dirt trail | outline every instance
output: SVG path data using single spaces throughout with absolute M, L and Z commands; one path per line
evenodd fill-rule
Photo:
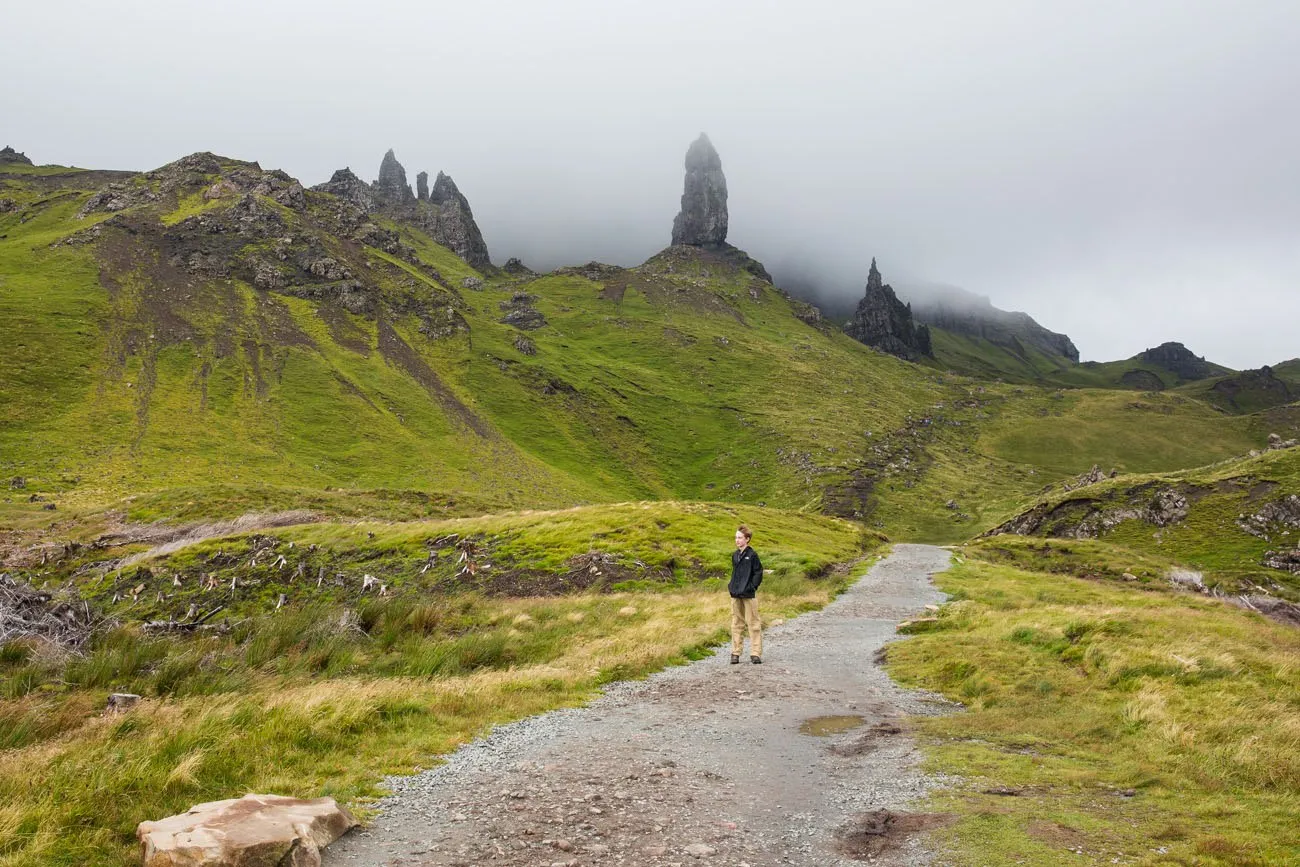
M 726 647 L 709 659 L 659 673 L 646 681 L 615 685 L 589 707 L 551 713 L 507 726 L 453 754 L 447 764 L 421 774 L 389 780 L 393 794 L 372 826 L 337 842 L 324 853 L 327 867 L 397 865 L 718 865 L 760 867 L 770 865 L 927 864 L 932 863 L 915 833 L 936 819 L 906 813 L 908 804 L 940 782 L 920 774 L 915 746 L 901 727 L 905 715 L 944 713 L 950 706 L 940 698 L 897 687 L 873 659 L 902 619 L 941 599 L 927 578 L 948 566 L 949 552 L 928 546 L 900 545 L 830 606 L 766 632 L 764 665 L 729 665 Z

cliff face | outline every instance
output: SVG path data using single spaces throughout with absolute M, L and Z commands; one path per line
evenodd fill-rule
M 1079 362 L 1079 351 L 1068 336 L 1045 328 L 1026 313 L 1007 311 L 994 307 L 987 298 L 953 287 L 919 287 L 902 291 L 910 301 L 915 321 L 954 333 L 984 339 L 1017 352 L 1017 344 L 1034 348 L 1050 356 L 1062 357 L 1072 362 Z
M 929 327 L 915 324 L 911 307 L 898 299 L 891 286 L 885 284 L 873 258 L 870 268 L 865 292 L 845 330 L 851 337 L 871 347 L 906 360 L 915 360 L 931 354 Z

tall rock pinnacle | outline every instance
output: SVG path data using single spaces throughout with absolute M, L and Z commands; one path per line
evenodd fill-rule
M 728 227 L 727 190 L 720 157 L 706 135 L 702 133 L 688 148 L 685 160 L 685 181 L 680 212 L 673 222 L 672 245 L 719 246 L 725 244 Z
M 408 183 L 404 167 L 398 162 L 391 148 L 385 155 L 381 164 L 378 178 L 374 185 L 375 196 L 381 204 L 392 205 L 408 204 L 415 201 L 415 196 Z
M 416 196 L 418 201 L 427 201 L 429 197 L 428 180 L 428 172 L 422 171 L 417 174 L 417 185 Z

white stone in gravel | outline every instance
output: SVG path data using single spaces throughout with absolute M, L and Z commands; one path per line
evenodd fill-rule
M 703 858 L 713 856 L 717 851 L 715 848 L 703 843 L 694 843 L 685 847 L 685 853 L 696 858 Z

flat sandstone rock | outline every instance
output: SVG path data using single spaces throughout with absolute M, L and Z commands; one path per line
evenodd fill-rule
M 356 825 L 355 819 L 331 798 L 306 800 L 273 795 L 248 794 L 241 798 L 198 804 L 185 813 L 160 820 L 141 822 L 136 833 L 142 843 L 144 867 L 219 867 L 224 864 L 245 867 L 320 867 L 320 850 Z

